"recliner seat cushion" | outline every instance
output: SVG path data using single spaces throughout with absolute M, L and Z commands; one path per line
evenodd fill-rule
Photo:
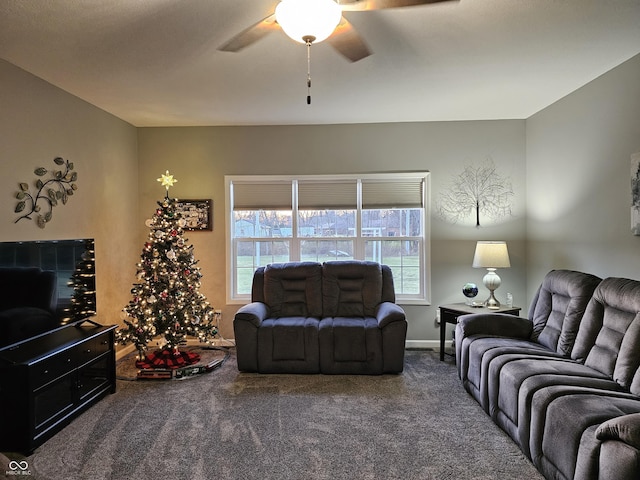
M 464 387 L 478 402 L 487 413 L 491 416 L 491 406 L 489 400 L 489 385 L 490 379 L 488 371 L 492 361 L 502 356 L 515 354 L 523 356 L 529 355 L 534 356 L 542 356 L 559 357 L 560 355 L 555 352 L 548 350 L 545 346 L 526 340 L 497 337 L 482 338 L 478 336 L 473 338 L 466 352 L 469 358 L 468 376 L 463 382 Z
M 559 385 L 538 390 L 533 398 L 533 413 L 530 438 L 532 462 L 548 478 L 598 479 L 599 450 L 602 443 L 594 441 L 598 426 L 610 419 L 628 414 L 640 412 L 640 400 L 631 394 L 602 391 L 595 389 Z
M 258 372 L 291 373 L 319 373 L 319 351 L 318 330 L 319 320 L 311 317 L 284 317 L 265 319 L 257 331 Z
M 321 320 L 319 326 L 320 366 L 322 372 L 328 374 L 382 374 L 384 369 L 382 343 L 382 333 L 375 318 L 369 317 L 360 318 L 348 317 L 326 317 Z
M 538 390 L 549 386 L 564 385 L 591 386 L 604 390 L 621 391 L 621 387 L 607 376 L 588 367 L 566 358 L 513 354 L 501 356 L 490 364 L 488 393 L 490 414 L 494 420 L 520 447 L 526 455 L 530 455 L 529 446 L 529 439 L 532 411 L 531 400 Z

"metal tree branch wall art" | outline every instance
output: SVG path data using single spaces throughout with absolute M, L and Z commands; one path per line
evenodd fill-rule
M 465 166 L 462 172 L 454 176 L 449 187 L 442 192 L 436 208 L 439 215 L 446 220 L 456 223 L 470 217 L 475 217 L 475 227 L 481 227 L 481 216 L 485 216 L 493 220 L 497 220 L 511 215 L 511 200 L 514 194 L 509 179 L 499 174 L 493 161 L 489 160 L 478 166 L 469 165 Z
M 69 196 L 73 195 L 77 187 L 76 183 L 77 177 L 77 172 L 73 171 L 74 167 L 73 163 L 60 157 L 55 157 L 53 162 L 62 169 L 50 171 L 43 167 L 39 167 L 34 170 L 35 175 L 42 177 L 50 173 L 53 177 L 44 181 L 39 177 L 35 183 L 36 190 L 34 194 L 30 193 L 30 186 L 26 183 L 19 183 L 19 190 L 16 195 L 18 202 L 15 208 L 15 213 L 26 212 L 16 219 L 15 223 L 23 219 L 32 219 L 32 215 L 36 214 L 35 221 L 40 228 L 44 228 L 52 218 L 53 207 L 57 206 L 59 202 L 66 204 Z

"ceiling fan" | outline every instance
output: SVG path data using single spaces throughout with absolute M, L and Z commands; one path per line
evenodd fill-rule
M 278 30 L 282 30 L 293 39 L 308 46 L 326 39 L 331 46 L 350 61 L 355 62 L 371 55 L 371 51 L 352 25 L 342 14 L 343 11 L 364 11 L 406 7 L 458 0 L 283 0 L 275 7 L 275 12 L 244 30 L 219 47 L 220 51 L 236 52 L 256 42 L 269 33 Z

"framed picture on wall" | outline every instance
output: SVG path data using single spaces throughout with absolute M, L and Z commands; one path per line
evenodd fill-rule
M 197 231 L 198 230 L 206 230 L 211 231 L 213 228 L 212 205 L 212 200 L 208 199 L 190 200 L 192 199 L 177 199 L 176 204 L 176 211 L 180 213 L 186 222 L 185 230 Z
M 631 155 L 631 230 L 633 235 L 640 236 L 640 152 Z

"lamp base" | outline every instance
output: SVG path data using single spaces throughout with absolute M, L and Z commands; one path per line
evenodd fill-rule
M 485 307 L 489 309 L 496 310 L 500 309 L 501 305 L 499 301 L 495 298 L 494 291 L 490 291 L 490 295 L 488 299 L 484 302 Z
M 488 272 L 483 279 L 483 283 L 490 292 L 489 298 L 485 302 L 485 306 L 489 309 L 494 309 L 496 310 L 500 308 L 500 302 L 495 298 L 494 292 L 501 284 L 501 280 L 499 276 L 495 273 L 496 268 L 487 268 Z

